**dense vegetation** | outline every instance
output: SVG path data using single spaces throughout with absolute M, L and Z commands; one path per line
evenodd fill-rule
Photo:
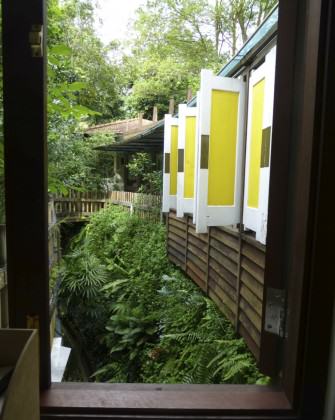
M 187 278 L 167 261 L 165 239 L 165 226 L 136 218 L 115 205 L 94 215 L 91 221 L 74 240 L 71 248 L 65 257 L 60 270 L 61 278 L 59 301 L 60 314 L 66 328 L 79 337 L 91 378 L 97 381 L 123 382 L 180 383 L 261 383 L 265 380 L 257 371 L 254 360 L 242 340 L 236 337 L 230 324 L 211 301 Z M 68 372 L 68 378 L 79 379 L 73 372 Z

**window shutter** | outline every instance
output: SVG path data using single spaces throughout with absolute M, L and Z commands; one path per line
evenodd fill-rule
M 245 185 L 244 210 L 243 222 L 246 228 L 256 232 L 256 239 L 265 245 L 266 241 L 269 187 L 270 164 L 273 110 L 275 68 L 276 48 L 273 48 L 267 55 L 263 64 L 253 72 L 250 78 L 249 89 L 249 102 L 248 125 L 246 160 Z
M 164 134 L 164 153 L 163 196 L 162 212 L 167 212 L 171 209 L 176 209 L 177 199 L 177 182 L 178 160 L 178 119 L 173 117 L 169 114 L 165 115 Z
M 212 72 L 207 70 L 201 70 L 201 85 L 198 99 L 199 113 L 199 149 L 197 175 L 196 211 L 195 219 L 197 233 L 205 233 L 208 226 L 221 226 L 239 223 L 240 212 L 241 180 L 242 164 L 245 97 L 245 84 L 242 80 L 217 76 L 214 76 Z
M 197 143 L 196 138 L 197 108 L 193 107 L 188 107 L 184 104 L 179 106 L 179 123 L 178 146 L 178 154 L 179 158 L 178 163 L 178 181 L 177 204 L 177 217 L 183 217 L 185 213 L 193 214 L 194 205 L 195 183 L 196 150 Z

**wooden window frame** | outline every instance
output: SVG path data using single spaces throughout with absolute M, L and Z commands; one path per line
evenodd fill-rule
M 334 120 L 332 103 L 334 99 L 335 49 L 334 0 L 280 0 L 277 52 L 277 66 L 271 171 L 266 276 L 267 286 L 278 288 L 287 287 L 288 306 L 287 337 L 283 341 L 267 334 L 262 345 L 276 356 L 281 367 L 281 387 L 210 385 L 156 385 L 62 384 L 50 386 L 49 302 L 48 279 L 46 112 L 46 58 L 32 58 L 28 40 L 32 25 L 45 23 L 45 0 L 2 0 L 3 19 L 4 113 L 9 306 L 10 326 L 24 328 L 33 318 L 40 331 L 40 357 L 43 419 L 62 418 L 184 419 L 191 418 L 224 419 L 284 419 L 317 420 L 322 418 L 326 394 L 334 288 L 334 282 L 330 275 L 331 250 L 326 241 L 333 231 L 331 208 L 328 199 L 332 191 L 334 175 Z M 22 203 L 25 203 L 23 218 Z

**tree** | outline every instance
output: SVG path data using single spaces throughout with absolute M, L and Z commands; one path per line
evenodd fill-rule
M 199 86 L 199 73 L 202 68 L 208 68 L 217 71 L 229 58 L 233 56 L 276 3 L 275 0 L 148 0 L 145 6 L 138 9 L 133 27 L 133 33 L 128 42 L 131 53 L 125 56 L 123 60 L 123 66 L 128 77 L 129 93 L 126 100 L 126 106 L 130 114 L 145 112 L 148 117 L 151 113 L 153 106 L 158 105 L 161 118 L 168 111 L 169 98 L 174 98 L 177 103 L 185 102 L 187 92 L 190 87 L 195 94 Z
M 223 62 L 223 58 L 218 56 L 206 25 L 209 17 L 209 10 L 206 0 L 181 0 L 177 1 L 167 0 L 149 0 L 146 5 L 138 10 L 133 28 L 133 33 L 128 45 L 132 52 L 125 57 L 123 62 L 128 78 L 129 94 L 127 102 L 128 107 L 132 113 L 145 112 L 148 117 L 151 113 L 153 106 L 158 105 L 160 117 L 167 112 L 169 99 L 173 98 L 179 103 L 184 102 L 189 88 L 194 92 L 198 89 L 199 73 L 202 67 L 208 67 L 217 70 Z
M 161 194 L 162 190 L 162 172 L 152 160 L 148 153 L 136 153 L 129 162 L 127 166 L 130 175 L 139 178 L 140 183 L 140 187 L 138 191 L 142 193 L 153 194 Z
M 48 82 L 48 133 L 49 155 L 49 188 L 51 192 L 64 192 L 70 188 L 85 189 L 102 187 L 103 175 L 96 166 L 99 153 L 93 150 L 94 146 L 101 145 L 103 141 L 110 142 L 113 138 L 107 140 L 99 138 L 84 140 L 82 133 L 89 122 L 96 122 L 108 120 L 122 116 L 122 84 L 118 79 L 120 72 L 118 66 L 109 59 L 108 53 L 111 47 L 104 47 L 93 31 L 93 6 L 89 0 L 50 0 L 48 5 L 49 21 L 48 47 L 49 51 Z
M 251 34 L 261 23 L 269 12 L 279 2 L 276 0 L 215 0 L 211 13 L 214 26 L 216 47 L 219 53 L 224 49 L 230 48 L 231 55 L 235 55 L 239 47 L 246 42 Z

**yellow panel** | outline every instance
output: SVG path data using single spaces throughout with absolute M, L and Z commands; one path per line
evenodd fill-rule
M 239 93 L 226 91 L 212 90 L 212 97 L 211 119 L 210 134 L 208 170 L 208 205 L 213 205 L 224 206 L 234 205 L 235 189 L 236 157 L 237 135 L 238 111 Z
M 178 126 L 172 126 L 171 129 L 171 136 L 170 167 L 170 195 L 176 195 L 177 193 L 177 181 L 178 159 Z
M 250 147 L 248 189 L 248 207 L 258 208 L 259 202 L 259 194 L 260 172 L 261 158 L 262 136 L 263 117 L 264 105 L 264 94 L 265 80 L 263 79 L 254 86 L 253 85 L 252 99 L 253 109 L 252 107 L 251 124 L 251 143 Z
M 185 146 L 185 164 L 184 187 L 184 198 L 194 198 L 194 188 L 195 166 L 195 156 L 196 134 L 196 117 L 186 117 L 186 123 Z

